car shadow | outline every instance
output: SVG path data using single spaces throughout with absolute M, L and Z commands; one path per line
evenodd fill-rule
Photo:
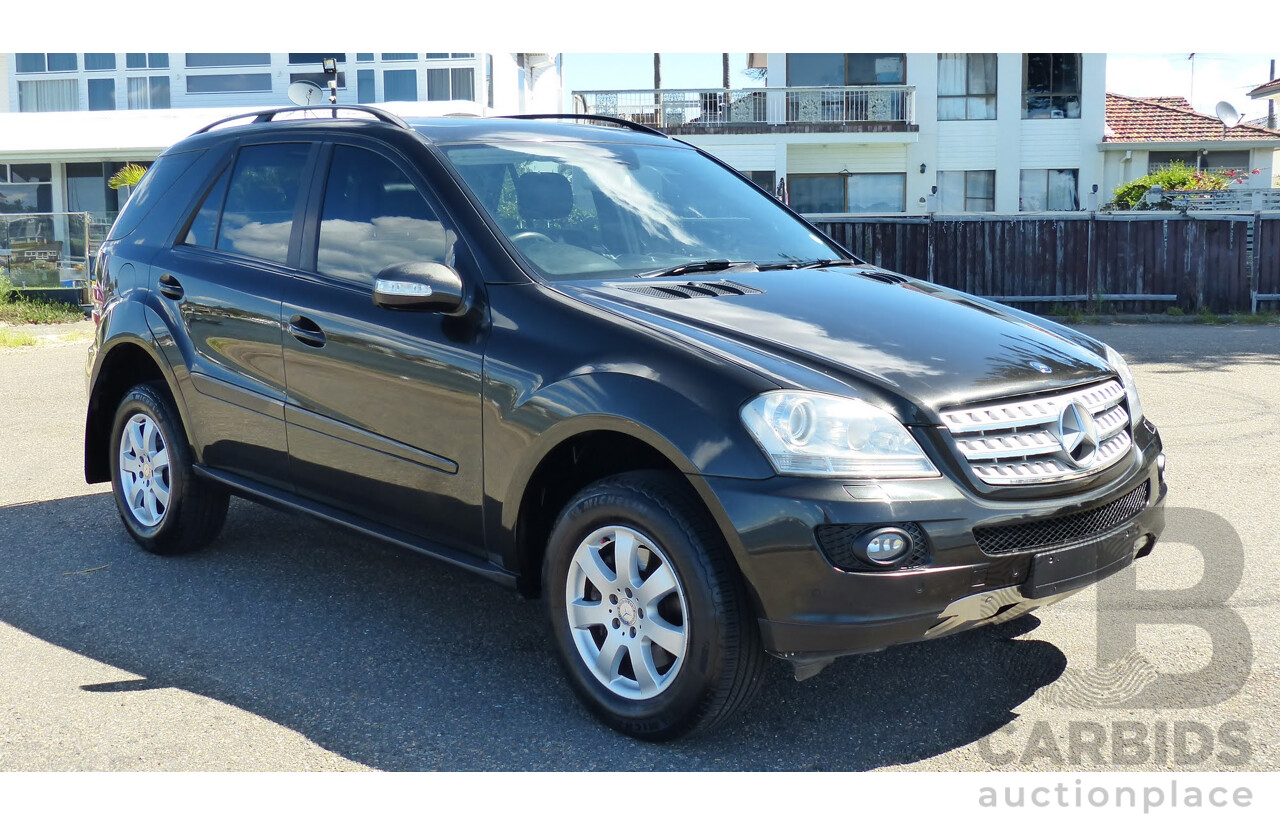
M 214 546 L 199 554 L 164 558 L 142 552 L 126 537 L 108 493 L 0 507 L 0 619 L 43 640 L 134 674 L 130 679 L 80 686 L 91 693 L 116 693 L 175 687 L 230 704 L 292 729 L 334 753 L 381 770 L 862 770 L 917 761 L 972 743 L 1015 718 L 1014 709 L 1065 671 L 1066 657 L 1052 644 L 1016 638 L 1039 623 L 1032 617 L 951 637 L 838 661 L 818 677 L 796 684 L 783 663 L 770 659 L 759 696 L 745 712 L 708 736 L 663 746 L 632 741 L 600 725 L 574 700 L 553 659 L 541 603 L 523 601 L 512 592 L 449 565 L 357 537 L 311 520 L 234 499 L 226 528 Z

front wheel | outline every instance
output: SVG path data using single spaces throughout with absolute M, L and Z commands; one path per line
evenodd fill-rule
M 555 643 L 572 687 L 592 712 L 612 727 L 641 739 L 664 740 L 713 728 L 748 702 L 758 686 L 763 654 L 739 576 L 722 537 L 697 500 L 676 480 L 658 472 L 617 475 L 587 487 L 564 509 L 551 535 L 544 567 L 544 584 Z
M 214 539 L 224 523 L 230 496 L 225 489 L 197 477 L 192 470 L 192 454 L 178 415 L 166 394 L 154 385 L 142 384 L 131 389 L 119 403 L 112 432 L 110 462 L 113 494 L 122 522 L 130 534 L 144 549 L 157 554 L 172 554 L 196 550 Z

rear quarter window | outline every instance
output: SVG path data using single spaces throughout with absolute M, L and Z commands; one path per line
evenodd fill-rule
M 203 154 L 204 150 L 194 150 L 189 152 L 161 155 L 149 169 L 131 195 L 109 231 L 107 240 L 113 240 L 127 236 L 134 231 L 156 203 L 194 163 Z

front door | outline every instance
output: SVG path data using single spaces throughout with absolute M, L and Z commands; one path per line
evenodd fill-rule
M 461 317 L 377 307 L 371 298 L 374 279 L 387 265 L 432 260 L 458 268 L 474 297 L 480 281 L 444 215 L 409 167 L 374 144 L 352 145 L 332 144 L 322 161 L 329 169 L 318 205 L 319 219 L 313 251 L 303 253 L 303 271 L 287 283 L 283 307 L 287 429 L 293 481 L 298 492 L 324 504 L 421 536 L 471 550 L 482 546 L 481 379 L 486 313 L 478 308 Z

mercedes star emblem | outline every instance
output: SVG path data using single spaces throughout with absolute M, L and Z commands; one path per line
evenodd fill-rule
M 1075 467 L 1083 469 L 1092 465 L 1096 456 L 1098 445 L 1097 427 L 1093 416 L 1084 405 L 1077 401 L 1066 406 L 1061 412 L 1058 420 L 1059 438 L 1064 454 Z

